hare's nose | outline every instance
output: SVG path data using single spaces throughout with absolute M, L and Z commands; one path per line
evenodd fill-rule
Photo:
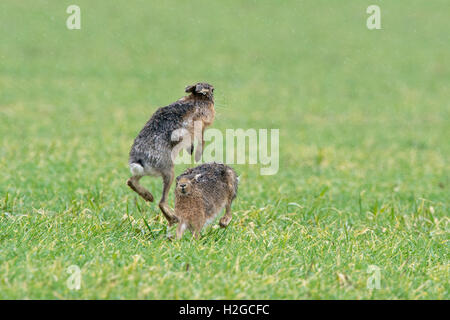
M 180 184 L 181 189 L 182 188 L 185 188 L 186 186 L 186 184 Z

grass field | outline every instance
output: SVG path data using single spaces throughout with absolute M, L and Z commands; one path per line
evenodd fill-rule
M 5 299 L 225 299 L 449 299 L 450 123 L 450 51 L 448 1 L 357 1 L 227 1 L 222 3 L 209 1 L 29 1 L 1 0 L 0 11 L 0 298 Z M 179 242 L 166 239 L 166 223 L 155 204 L 144 203 L 124 183 L 129 176 L 128 153 L 134 137 L 157 107 L 167 105 L 183 95 L 184 86 L 203 80 L 215 85 L 217 115 L 213 128 L 280 128 L 280 170 L 275 176 L 260 176 L 260 165 L 234 165 L 241 177 L 240 192 L 233 206 L 234 218 L 228 229 L 209 227 L 198 242 L 187 235 Z M 366 29 L 366 8 L 373 3 L 381 6 L 382 30 Z M 81 7 L 81 30 L 66 29 L 67 5 L 75 3 Z M 72 291 L 67 285 L 70 265 L 78 265 L 82 273 L 81 289 Z M 371 290 L 367 286 L 369 265 L 380 268 L 380 288 Z M 142 179 L 158 200 L 161 194 L 161 179 Z M 175 173 L 180 174 L 188 165 L 178 165 Z M 173 207 L 173 186 L 169 203 Z

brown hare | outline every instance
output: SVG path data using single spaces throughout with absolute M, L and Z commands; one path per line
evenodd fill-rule
M 213 163 L 205 163 L 192 169 L 188 169 L 181 175 L 177 177 L 175 193 L 175 214 L 179 221 L 176 232 L 177 239 L 180 239 L 187 228 L 192 232 L 195 238 L 199 237 L 201 231 L 205 225 L 213 221 L 225 206 L 225 213 L 219 223 L 221 227 L 227 227 L 232 218 L 231 213 L 231 205 L 237 194 L 238 184 L 238 178 L 235 171 L 230 167 L 223 164 Z

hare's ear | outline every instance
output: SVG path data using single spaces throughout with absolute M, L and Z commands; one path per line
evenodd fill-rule
M 197 174 L 198 175 L 195 175 L 194 179 L 196 180 L 194 181 L 199 181 L 200 177 L 201 179 L 202 174 Z
M 195 92 L 201 94 L 205 95 L 210 91 L 209 89 L 204 87 L 203 84 L 197 84 L 195 88 Z
M 185 90 L 186 93 L 191 93 L 189 92 L 193 93 L 195 90 L 196 86 L 194 85 L 190 85 L 186 87 Z

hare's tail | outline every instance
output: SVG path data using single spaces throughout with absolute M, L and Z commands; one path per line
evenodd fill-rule
M 142 165 L 138 163 L 132 162 L 134 163 L 130 163 L 129 168 L 130 166 L 130 170 L 133 176 L 143 176 L 144 174 L 144 169 Z

